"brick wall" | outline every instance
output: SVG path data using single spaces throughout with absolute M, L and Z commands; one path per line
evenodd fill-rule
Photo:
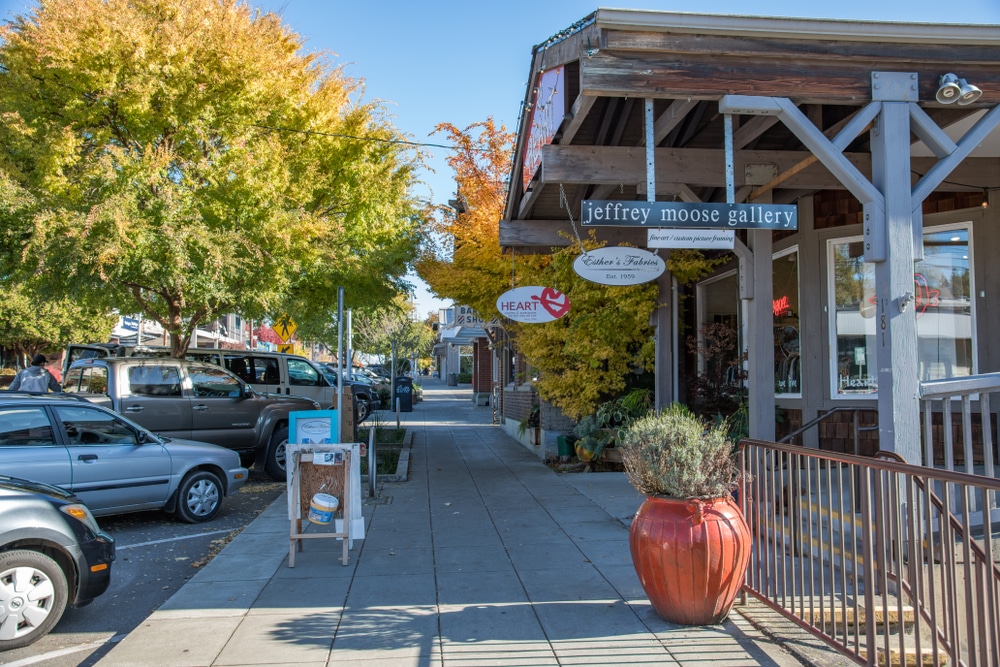
M 490 350 L 488 340 L 480 338 L 475 340 L 473 346 L 473 376 L 472 381 L 473 387 L 473 392 L 480 393 L 489 393 L 492 391 L 493 377 L 493 361 L 492 350 Z
M 519 422 L 529 416 L 532 406 L 537 399 L 537 394 L 532 387 L 525 385 L 514 388 L 506 388 L 504 391 L 504 417 L 515 422 Z

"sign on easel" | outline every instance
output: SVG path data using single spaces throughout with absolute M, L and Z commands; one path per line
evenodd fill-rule
M 342 443 L 337 433 L 337 410 L 293 411 L 289 418 L 289 452 L 292 445 L 308 444 L 317 445 L 340 444 L 351 451 L 349 472 L 351 476 L 350 519 L 351 523 L 350 530 L 351 540 L 365 538 L 365 525 L 362 513 L 361 488 L 361 474 L 360 467 L 361 455 L 359 443 Z M 286 456 L 288 479 L 292 476 L 291 457 Z M 289 493 L 289 509 L 291 518 L 292 499 Z
M 289 518 L 291 522 L 289 550 L 289 567 L 294 567 L 296 552 L 301 551 L 305 540 L 326 539 L 341 539 L 343 543 L 342 550 L 342 564 L 346 566 L 349 560 L 349 551 L 353 546 L 350 517 L 353 509 L 353 486 L 350 471 L 352 455 L 350 445 L 319 444 L 299 444 L 288 446 L 287 450 Z M 322 527 L 307 533 L 310 524 L 317 524 Z M 344 518 L 336 521 L 337 508 L 341 510 Z M 333 530 L 321 530 L 333 523 Z M 308 523 L 302 522 L 307 517 Z

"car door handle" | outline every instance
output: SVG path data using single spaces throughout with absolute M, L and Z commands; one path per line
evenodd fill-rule
M 78 460 L 88 463 L 98 460 L 98 456 L 95 454 L 82 454 L 78 456 Z
M 198 404 L 200 405 L 196 405 L 192 406 L 192 410 L 197 411 L 207 411 L 209 407 L 203 404 Z
M 144 407 L 139 405 L 133 405 L 126 408 L 124 412 L 131 413 L 136 413 L 144 411 Z

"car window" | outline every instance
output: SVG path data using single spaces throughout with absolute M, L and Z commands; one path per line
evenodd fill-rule
M 276 384 L 280 383 L 280 373 L 277 359 L 268 357 L 253 357 L 249 360 L 252 362 L 251 371 L 256 382 L 271 384 Z
M 144 365 L 129 367 L 127 372 L 132 395 L 163 397 L 178 397 L 182 396 L 180 378 L 178 368 L 174 366 L 162 366 Z
M 43 408 L 21 407 L 0 408 L 0 447 L 33 446 L 55 446 L 51 424 Z
M 64 377 L 63 391 L 67 393 L 105 393 L 107 389 L 107 368 L 103 366 L 88 366 L 79 368 L 71 368 Z
M 191 377 L 194 396 L 200 397 L 229 397 L 236 398 L 241 396 L 241 388 L 237 379 L 220 367 L 208 366 L 191 366 L 188 370 Z
M 233 356 L 227 355 L 225 359 L 226 368 L 238 377 L 247 382 L 256 382 L 255 378 L 251 370 L 252 366 L 252 362 L 247 356 Z
M 83 391 L 91 393 L 106 393 L 108 386 L 108 368 L 101 366 L 83 368 L 83 372 L 81 386 Z
M 314 386 L 321 385 L 319 372 L 306 361 L 301 359 L 287 359 L 287 365 L 290 385 L 305 386 Z
M 138 445 L 138 440 L 135 430 L 109 413 L 104 411 L 82 406 L 58 406 L 54 409 L 71 446 L 116 444 L 125 445 Z

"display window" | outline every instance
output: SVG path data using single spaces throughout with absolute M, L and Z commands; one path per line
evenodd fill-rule
M 915 263 L 913 295 L 918 343 L 918 373 L 921 381 L 970 375 L 976 372 L 974 333 L 972 246 L 970 225 L 935 227 L 924 233 L 924 259 Z M 861 237 L 829 241 L 831 323 L 831 345 L 832 397 L 842 397 L 877 394 L 875 269 L 873 264 L 864 263 Z
M 799 319 L 799 268 L 797 247 L 774 255 L 772 267 L 773 292 L 772 301 L 774 345 L 775 383 L 774 391 L 777 396 L 796 397 L 801 396 L 801 377 Z

